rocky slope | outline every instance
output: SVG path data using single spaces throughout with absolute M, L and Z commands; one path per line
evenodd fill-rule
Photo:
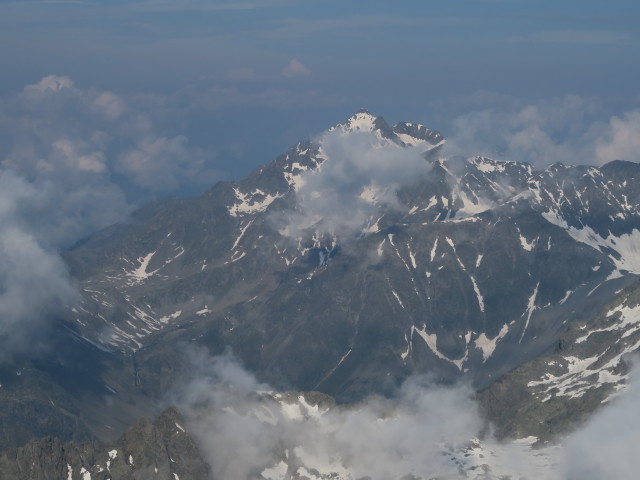
M 550 354 L 541 356 L 506 374 L 479 395 L 490 418 L 498 428 L 498 434 L 503 437 L 517 438 L 532 435 L 544 440 L 556 440 L 568 431 L 582 424 L 593 412 L 625 390 L 633 360 L 632 354 L 637 353 L 640 346 L 640 284 L 636 283 L 623 291 L 596 316 L 590 319 L 574 322 L 566 333 L 562 335 L 555 349 Z
M 324 227 L 322 218 L 291 235 L 287 230 L 302 208 L 306 188 L 337 158 L 328 158 L 322 141 L 297 144 L 285 155 L 239 182 L 219 184 L 198 199 L 177 201 L 95 236 L 67 256 L 83 289 L 83 302 L 67 316 L 86 339 L 106 349 L 136 354 L 141 369 L 167 354 L 165 337 L 203 344 L 216 351 L 230 344 L 251 369 L 278 386 L 320 390 L 351 400 L 364 393 L 384 389 L 412 372 L 432 372 L 446 381 L 470 375 L 481 388 L 506 371 L 552 348 L 573 319 L 592 316 L 640 271 L 636 245 L 640 239 L 640 192 L 637 181 L 640 165 L 616 161 L 601 168 L 554 165 L 537 172 L 530 165 L 480 158 L 439 158 L 436 153 L 444 139 L 424 127 L 403 123 L 390 128 L 383 120 L 362 112 L 332 130 L 345 137 L 371 132 L 373 141 L 422 154 L 428 166 L 422 175 L 397 188 L 398 206 L 378 199 L 365 184 L 359 198 L 372 206 L 358 232 L 342 236 Z
M 111 442 L 131 421 L 152 408 L 192 367 L 184 353 L 197 345 L 216 355 L 230 347 L 249 369 L 277 389 L 318 390 L 335 396 L 341 402 L 358 400 L 371 393 L 389 393 L 413 373 L 428 373 L 444 384 L 465 378 L 491 395 L 496 404 L 522 418 L 538 404 L 561 417 L 592 395 L 583 385 L 596 385 L 599 392 L 583 409 L 587 411 L 620 386 L 624 369 L 614 352 L 635 350 L 634 335 L 611 324 L 632 325 L 624 295 L 640 274 L 640 164 L 618 161 L 600 167 L 553 165 L 539 171 L 529 165 L 480 157 L 443 157 L 443 136 L 421 125 L 405 123 L 390 126 L 381 118 L 361 111 L 315 140 L 297 143 L 285 154 L 237 182 L 221 182 L 197 198 L 159 201 L 140 210 L 127 222 L 98 233 L 64 255 L 82 292 L 82 301 L 66 311 L 52 340 L 53 348 L 40 359 L 25 358 L 0 371 L 0 415 L 7 428 L 3 446 L 18 446 L 34 436 L 57 434 L 65 440 L 97 438 Z M 493 412 L 506 434 L 545 433 L 530 422 L 512 426 Z M 583 342 L 574 328 L 601 323 Z M 511 391 L 519 392 L 514 402 L 508 398 Z M 515 368 L 502 382 L 493 382 Z

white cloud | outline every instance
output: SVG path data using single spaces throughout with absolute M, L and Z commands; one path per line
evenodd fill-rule
M 34 224 L 41 223 L 50 224 L 46 217 L 49 212 L 56 218 L 56 211 L 48 212 L 52 205 L 48 203 L 53 199 L 10 171 L 0 172 L 0 363 L 10 359 L 14 353 L 34 352 L 37 341 L 47 334 L 46 329 L 53 316 L 65 305 L 74 301 L 77 295 L 70 281 L 65 265 L 47 241 L 38 235 L 43 233 L 42 225 L 34 229 Z M 61 206 L 54 204 L 56 209 Z
M 609 124 L 606 129 L 596 142 L 596 153 L 598 160 L 602 163 L 614 160 L 621 159 L 640 162 L 640 110 L 623 113 L 620 117 L 615 116 L 610 119 Z
M 561 98 L 542 101 L 533 104 L 516 106 L 504 109 L 490 108 L 461 115 L 453 121 L 453 130 L 444 151 L 449 154 L 470 155 L 480 154 L 501 159 L 528 162 L 540 168 L 552 163 L 600 165 L 615 159 L 640 161 L 639 143 L 634 133 L 640 125 L 640 111 L 633 110 L 612 118 L 607 123 L 598 100 L 571 95 Z
M 533 450 L 526 441 L 502 443 L 492 438 L 473 398 L 473 390 L 463 385 L 442 387 L 421 376 L 411 377 L 391 398 L 369 397 L 358 403 L 335 407 L 322 415 L 310 413 L 298 403 L 298 394 L 289 395 L 288 402 L 294 406 L 283 408 L 281 401 L 263 393 L 274 391 L 242 368 L 230 352 L 214 358 L 201 351 L 189 351 L 194 378 L 176 387 L 176 393 L 171 399 L 185 414 L 190 432 L 195 436 L 215 478 L 230 480 L 241 478 L 261 478 L 260 473 L 285 461 L 296 470 L 300 466 L 317 470 L 315 475 L 334 473 L 345 479 L 374 479 L 472 478 L 476 479 L 523 478 L 545 480 L 628 480 L 636 477 L 640 467 L 637 446 L 640 441 L 640 394 L 638 370 L 634 369 L 628 389 L 603 407 L 582 427 L 557 444 Z
M 74 87 L 73 81 L 69 78 L 64 76 L 49 75 L 41 79 L 38 83 L 24 87 L 22 95 L 28 98 L 34 98 L 43 97 L 60 91 L 66 88 L 70 89 Z
M 108 118 L 112 120 L 116 119 L 126 112 L 126 104 L 120 97 L 111 92 L 107 91 L 99 94 L 92 103 L 93 108 L 103 113 Z
M 123 97 L 112 92 L 78 88 L 68 77 L 48 76 L 36 84 L 28 86 L 16 97 L 0 99 L 0 166 L 11 169 L 32 180 L 41 181 L 55 177 L 57 182 L 66 182 L 84 174 L 82 183 L 91 182 L 110 184 L 135 194 L 137 198 L 148 198 L 159 193 L 173 193 L 196 187 L 203 188 L 210 186 L 222 176 L 212 164 L 212 154 L 200 148 L 194 148 L 183 134 L 173 132 L 167 125 L 178 121 L 165 118 L 169 110 L 160 102 L 155 104 L 136 97 Z M 123 174 L 116 185 L 113 177 Z
M 291 238 L 305 235 L 304 230 L 312 226 L 322 232 L 337 236 L 344 240 L 351 236 L 359 235 L 375 214 L 383 209 L 402 209 L 395 192 L 401 186 L 415 181 L 419 176 L 429 174 L 429 165 L 417 149 L 405 148 L 391 142 L 380 140 L 375 133 L 355 132 L 346 135 L 337 130 L 324 135 L 319 141 L 326 159 L 319 169 L 303 173 L 295 190 L 300 209 L 284 219 L 285 225 L 281 232 Z
M 483 425 L 472 398 L 472 390 L 465 387 L 444 388 L 436 386 L 422 378 L 415 378 L 404 385 L 394 400 L 371 398 L 361 404 L 335 409 L 320 417 L 296 415 L 294 406 L 290 415 L 275 402 L 256 393 L 270 390 L 268 386 L 260 384 L 229 355 L 211 358 L 199 352 L 194 359 L 195 380 L 179 390 L 177 402 L 188 418 L 189 429 L 198 439 L 200 447 L 212 468 L 213 477 L 223 480 L 234 480 L 242 478 L 260 478 L 260 472 L 277 464 L 288 455 L 288 461 L 295 466 L 295 456 L 308 467 L 348 473 L 344 478 L 413 478 L 410 474 L 456 475 L 459 468 L 442 452 L 449 447 L 460 446 L 478 434 Z
M 623 480 L 637 478 L 640 467 L 640 459 L 638 455 L 638 446 L 640 442 L 640 379 L 637 365 L 633 370 L 626 391 L 611 401 L 601 410 L 582 428 L 572 434 L 564 442 L 564 478 L 571 480 L 598 480 L 602 479 Z
M 307 76 L 311 75 L 311 71 L 296 58 L 292 58 L 287 66 L 283 69 L 282 74 L 287 77 L 296 77 Z
M 104 153 L 100 151 L 91 152 L 83 155 L 78 153 L 75 144 L 67 139 L 58 139 L 53 142 L 53 156 L 59 155 L 63 158 L 63 162 L 73 170 L 95 172 L 103 172 L 107 170 Z M 47 165 L 46 169 L 52 169 L 52 165 Z M 80 147 L 85 146 L 80 143 Z
M 179 188 L 181 184 L 213 185 L 220 176 L 219 172 L 207 166 L 208 155 L 205 151 L 190 147 L 187 138 L 183 136 L 168 137 L 149 135 L 136 141 L 135 145 L 118 156 L 116 166 L 117 170 L 124 173 L 138 185 L 153 191 L 170 191 Z

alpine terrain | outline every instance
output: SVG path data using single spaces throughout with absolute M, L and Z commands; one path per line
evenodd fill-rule
M 18 357 L 0 370 L 0 446 L 14 449 L 0 457 L 0 465 L 44 455 L 54 455 L 55 471 L 70 478 L 108 478 L 97 474 L 128 460 L 121 433 L 140 416 L 159 414 L 194 371 L 189 351 L 232 352 L 257 379 L 276 391 L 322 392 L 293 394 L 261 393 L 273 410 L 284 394 L 308 415 L 354 404 L 373 394 L 392 398 L 402 383 L 416 374 L 425 374 L 436 384 L 470 383 L 499 437 L 543 443 L 565 433 L 625 388 L 629 372 L 628 355 L 640 348 L 640 164 L 619 160 L 598 167 L 556 163 L 540 170 L 527 164 L 488 158 L 447 156 L 443 135 L 422 125 L 403 122 L 393 126 L 363 110 L 314 139 L 297 143 L 284 154 L 237 182 L 220 182 L 197 198 L 164 199 L 141 208 L 127 221 L 93 235 L 63 255 L 82 297 L 57 320 L 50 339 L 55 347 L 38 357 Z M 191 444 L 176 437 L 184 433 L 177 412 L 170 410 L 156 422 L 135 426 L 162 448 L 153 461 L 167 478 L 205 478 L 207 468 Z M 250 478 L 352 478 L 338 467 L 323 472 L 303 459 L 291 460 L 283 448 L 281 463 Z M 460 476 L 489 472 L 481 439 L 448 452 Z M 49 434 L 61 440 L 32 440 Z M 129 466 L 147 453 L 135 453 Z

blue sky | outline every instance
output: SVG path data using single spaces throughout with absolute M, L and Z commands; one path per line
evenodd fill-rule
M 391 2 L 253 0 L 223 1 L 210 0 L 54 1 L 0 1 L 0 95 L 9 99 L 48 75 L 68 76 L 80 90 L 110 91 L 138 105 L 144 96 L 156 98 L 153 116 L 166 135 L 183 135 L 191 145 L 210 152 L 210 165 L 224 178 L 238 178 L 257 165 L 267 162 L 297 140 L 307 138 L 363 107 L 392 121 L 418 121 L 451 136 L 457 117 L 486 109 L 517 112 L 524 106 L 575 95 L 598 105 L 587 113 L 600 122 L 637 107 L 640 96 L 640 3 L 629 1 L 432 0 Z M 202 185 L 184 185 L 167 193 L 188 193 L 202 189 Z

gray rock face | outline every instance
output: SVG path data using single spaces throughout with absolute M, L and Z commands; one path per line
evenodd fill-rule
M 144 417 L 128 429 L 116 443 L 109 445 L 90 443 L 62 443 L 58 438 L 46 437 L 28 442 L 25 446 L 0 453 L 0 478 L 16 480 L 107 480 L 111 479 L 136 480 L 160 479 L 165 480 L 206 480 L 208 476 L 208 467 L 202 459 L 194 442 L 184 428 L 184 422 L 175 408 L 169 408 L 153 423 Z
M 540 172 L 527 165 L 479 157 L 438 159 L 432 154 L 443 142 L 442 136 L 422 126 L 402 123 L 393 127 L 363 111 L 332 129 L 346 136 L 369 129 L 380 141 L 422 150 L 430 171 L 397 191 L 400 209 L 376 202 L 371 218 L 357 238 L 337 238 L 311 226 L 307 235 L 291 239 L 283 235 L 275 220 L 298 210 L 297 190 L 309 173 L 336 159 L 326 157 L 321 143 L 301 142 L 274 162 L 255 171 L 241 182 L 221 183 L 198 199 L 182 200 L 93 237 L 67 256 L 84 290 L 84 302 L 67 317 L 93 343 L 138 356 L 141 382 L 154 377 L 148 366 L 173 361 L 164 339 L 201 343 L 216 351 L 229 344 L 260 377 L 283 387 L 322 390 L 348 401 L 375 390 L 381 391 L 413 372 L 430 372 L 446 381 L 470 375 L 480 387 L 553 346 L 572 319 L 595 314 L 612 296 L 614 291 L 631 282 L 640 268 L 629 245 L 636 242 L 640 223 L 639 165 L 618 161 L 600 168 L 554 165 Z
M 394 148 L 421 156 L 425 168 L 391 192 L 394 202 L 382 201 L 370 184 L 358 192 L 368 214 L 357 232 L 339 236 L 326 229 L 325 218 L 316 218 L 294 234 L 286 233 L 287 222 L 303 211 L 302 194 L 314 174 L 341 160 L 328 154 L 323 141 L 297 143 L 286 153 L 237 182 L 221 182 L 198 198 L 166 200 L 142 208 L 127 222 L 101 231 L 64 255 L 82 291 L 82 302 L 65 312 L 55 348 L 43 361 L 23 360 L 30 382 L 15 379 L 15 371 L 0 372 L 0 403 L 19 412 L 21 404 L 51 410 L 52 425 L 41 426 L 26 418 L 13 423 L 7 415 L 2 420 L 22 436 L 63 433 L 63 440 L 97 438 L 108 441 L 164 394 L 189 368 L 184 352 L 191 345 L 206 347 L 213 355 L 231 347 L 248 368 L 277 389 L 320 390 L 344 402 L 391 391 L 411 373 L 428 373 L 444 383 L 467 377 L 481 390 L 511 370 L 553 350 L 573 322 L 593 317 L 640 274 L 640 164 L 618 161 L 599 167 L 553 165 L 539 172 L 529 165 L 480 157 L 439 158 L 443 136 L 421 125 L 403 123 L 393 126 L 363 110 L 331 130 L 346 139 L 368 132 L 377 149 Z M 60 394 L 48 402 L 36 394 L 46 390 Z
M 542 440 L 553 440 L 585 421 L 591 414 L 626 388 L 631 366 L 631 354 L 640 349 L 640 284 L 636 283 L 623 291 L 596 316 L 588 320 L 574 322 L 566 333 L 562 335 L 553 351 L 524 364 L 505 375 L 479 395 L 481 401 L 489 417 L 498 427 L 497 434 L 503 437 L 519 438 L 533 435 Z

